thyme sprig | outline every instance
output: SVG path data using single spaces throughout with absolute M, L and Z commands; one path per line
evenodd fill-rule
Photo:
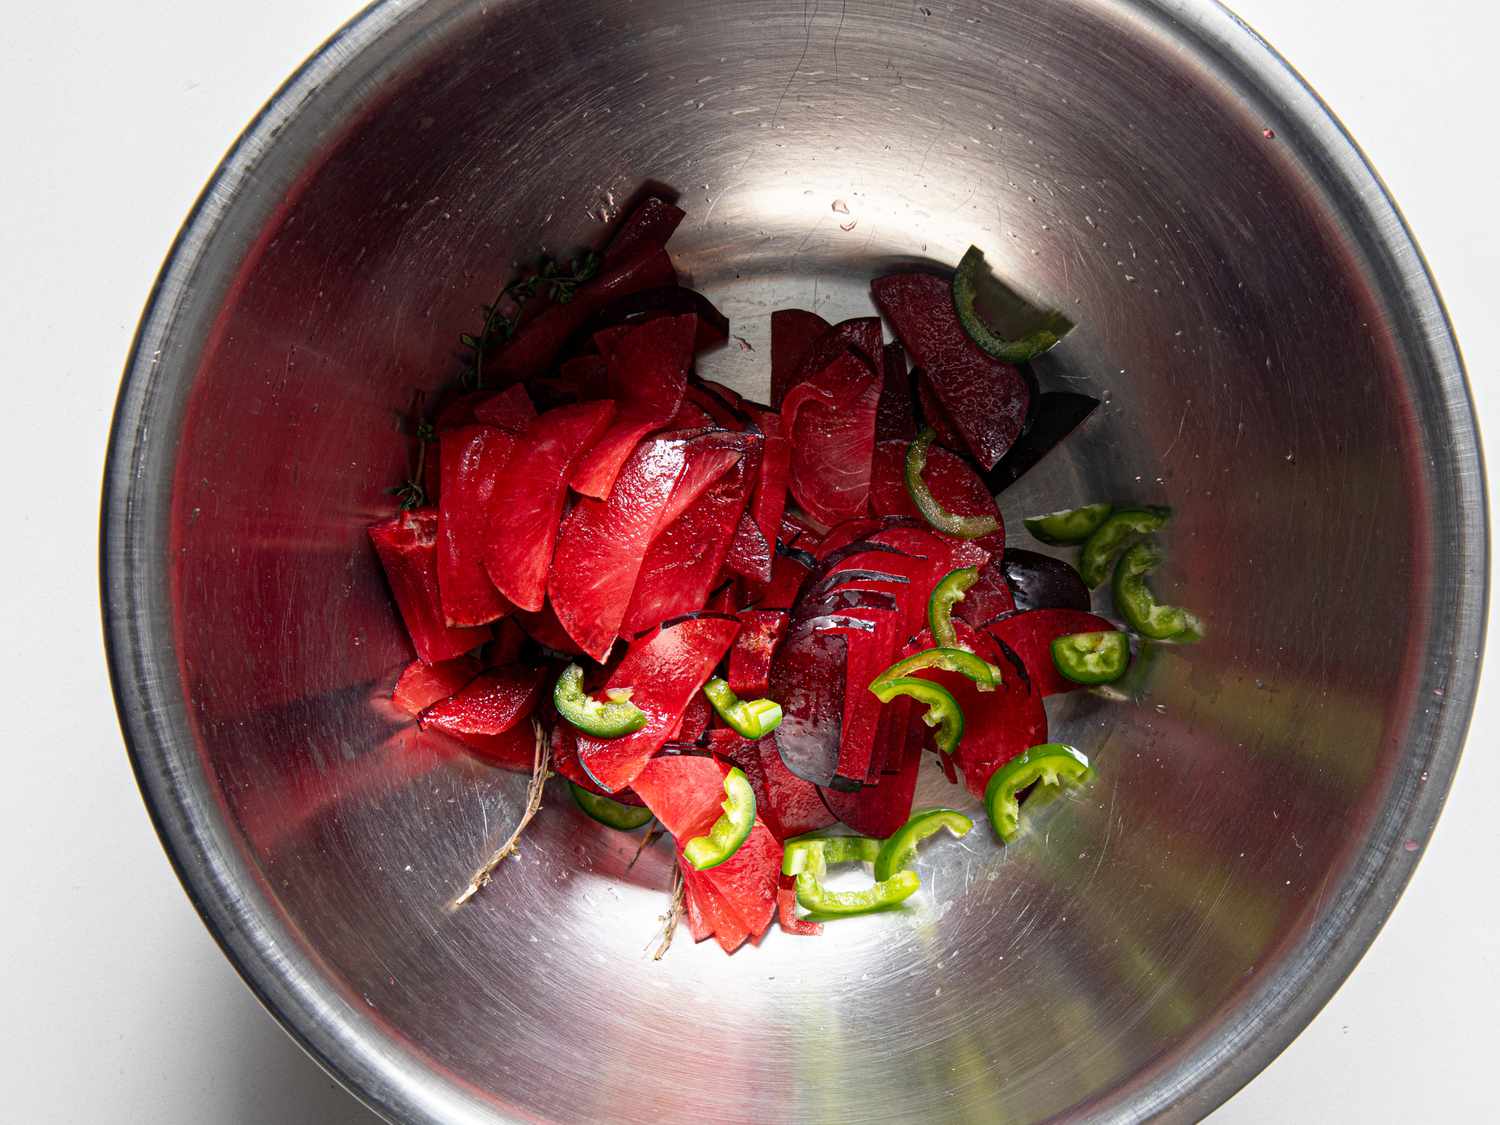
M 509 342 L 515 336 L 525 304 L 542 292 L 553 303 L 566 304 L 572 302 L 579 286 L 596 277 L 602 265 L 602 256 L 596 251 L 590 250 L 570 260 L 566 272 L 555 259 L 543 257 L 535 270 L 507 284 L 493 303 L 481 306 L 484 318 L 479 334 L 465 333 L 460 335 L 460 343 L 472 352 L 471 364 L 462 377 L 465 386 L 477 389 L 484 385 L 484 361 L 487 351 L 493 344 Z
M 432 423 L 423 418 L 424 394 L 419 391 L 415 394 L 411 416 L 412 431 L 417 443 L 416 455 L 408 477 L 401 483 L 386 490 L 387 494 L 396 496 L 400 510 L 407 511 L 423 507 L 427 501 L 424 483 L 424 472 L 427 446 L 436 440 L 436 433 Z

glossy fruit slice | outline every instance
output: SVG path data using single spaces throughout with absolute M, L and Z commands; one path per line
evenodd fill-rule
M 912 378 L 909 372 L 905 350 L 898 341 L 884 346 L 881 357 L 882 391 L 876 419 L 876 441 L 894 439 L 911 440 L 915 438 L 918 428 L 915 415 Z
M 734 619 L 705 615 L 670 624 L 633 642 L 605 685 L 605 689 L 630 689 L 632 702 L 648 715 L 645 727 L 622 737 L 606 740 L 581 735 L 577 741 L 581 765 L 601 786 L 612 792 L 633 784 L 638 773 L 679 724 L 685 710 L 727 652 L 740 626 Z
M 437 558 L 437 533 L 439 518 L 435 508 L 405 512 L 369 527 L 368 534 L 386 575 L 389 586 L 418 658 L 430 664 L 456 658 L 483 644 L 490 636 L 488 629 L 472 627 L 459 628 L 448 625 L 440 603 Z
M 807 514 L 827 526 L 864 512 L 869 496 L 871 459 L 874 446 L 875 415 L 879 402 L 881 385 L 868 364 L 849 348 L 788 393 L 782 409 L 783 429 L 793 447 L 788 489 Z
M 800 379 L 803 363 L 814 346 L 831 328 L 828 322 L 816 314 L 804 309 L 778 309 L 771 314 L 771 405 L 781 408 L 786 395 Z
M 1017 440 L 1026 421 L 1031 392 L 1018 369 L 985 353 L 965 332 L 954 307 L 950 280 L 935 275 L 912 273 L 882 277 L 872 284 L 873 297 L 917 365 L 923 370 L 936 397 L 981 468 L 991 469 Z
M 584 653 L 602 662 L 619 632 L 645 553 L 669 510 L 672 493 L 685 471 L 688 457 L 688 442 L 672 439 L 652 439 L 636 448 L 607 500 L 580 498 L 561 525 L 548 580 L 549 600 L 558 620 Z
M 675 285 L 676 275 L 669 257 L 660 246 L 643 244 L 607 265 L 599 276 L 579 287 L 567 304 L 551 304 L 529 319 L 524 319 L 515 337 L 486 357 L 483 368 L 487 381 L 525 381 L 545 375 L 554 365 L 568 340 L 599 310 L 621 297 L 639 291 Z
M 522 435 L 513 457 L 514 469 L 504 475 L 496 491 L 485 558 L 486 571 L 500 592 L 518 607 L 533 612 L 541 610 L 545 597 L 547 576 L 566 496 L 566 477 L 577 460 L 603 433 L 616 412 L 613 403 L 605 401 L 558 407 L 536 418 Z
M 457 693 L 469 684 L 481 671 L 480 661 L 472 655 L 434 664 L 414 661 L 403 670 L 393 690 L 392 701 L 397 708 L 414 717 L 426 708 Z
M 484 565 L 495 493 L 510 469 L 517 438 L 493 426 L 474 424 L 440 433 L 441 467 L 437 562 L 440 594 L 446 620 L 455 625 L 482 625 L 510 613 L 511 603 L 497 590 Z
M 1051 643 L 1058 637 L 1082 633 L 1111 632 L 1116 629 L 1110 622 L 1093 614 L 1069 609 L 1041 609 L 1015 614 L 992 623 L 985 628 L 989 634 L 1010 647 L 1024 665 L 1039 695 L 1043 697 L 1078 689 L 1081 685 L 1063 676 L 1057 669 L 1051 655 Z
M 727 472 L 675 520 L 656 534 L 642 563 L 622 625 L 625 635 L 635 635 L 672 617 L 699 609 L 718 582 L 718 576 L 727 556 L 739 518 L 748 499 L 748 484 L 743 460 Z
M 443 733 L 478 751 L 494 751 L 497 746 L 508 746 L 512 740 L 502 738 L 535 711 L 547 671 L 544 667 L 532 669 L 514 666 L 482 673 L 457 693 L 426 708 L 419 716 L 419 725 L 424 729 Z
M 669 422 L 681 405 L 687 374 L 692 362 L 696 318 L 690 315 L 660 318 L 622 332 L 612 351 L 606 356 L 611 394 L 618 412 L 608 428 L 570 474 L 569 483 L 580 494 L 598 499 L 607 497 L 626 461 L 645 435 Z

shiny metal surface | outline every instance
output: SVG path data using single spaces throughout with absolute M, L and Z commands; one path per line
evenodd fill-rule
M 229 156 L 183 232 L 149 306 L 119 404 L 104 497 L 105 622 L 122 720 L 147 801 L 190 894 L 250 985 L 312 1054 L 390 1120 L 1194 1120 L 1239 1088 L 1311 1018 L 1374 937 L 1420 854 L 1459 755 L 1482 643 L 1486 545 L 1482 468 L 1460 360 L 1420 256 L 1371 171 L 1320 104 L 1264 45 L 1220 8 L 1181 0 L 643 3 L 378 3 L 342 32 L 280 93 Z M 673 244 L 682 272 L 719 302 L 753 350 L 730 349 L 711 366 L 744 390 L 765 384 L 769 311 L 802 304 L 833 318 L 867 311 L 867 279 L 895 259 L 953 261 L 975 240 L 996 268 L 1082 325 L 1042 367 L 1043 381 L 1107 399 L 1088 427 L 1002 499 L 1006 515 L 1104 497 L 1171 502 L 1178 510 L 1170 583 L 1211 627 L 1202 647 L 1159 651 L 1124 703 L 1074 697 L 1053 712 L 1057 731 L 1099 758 L 1101 780 L 1004 852 L 981 838 L 933 846 L 915 912 L 835 925 L 817 942 L 776 935 L 731 959 L 681 939 L 660 963 L 645 954 L 666 901 L 667 856 L 657 850 L 627 871 L 633 841 L 591 828 L 557 791 L 493 887 L 460 913 L 444 907 L 519 811 L 525 781 L 413 744 L 382 698 L 406 652 L 362 528 L 385 509 L 404 454 L 395 426 L 415 387 L 435 387 L 455 371 L 454 340 L 516 259 L 588 240 L 645 179 L 677 186 L 691 217 Z M 927 796 L 958 799 L 933 772 Z

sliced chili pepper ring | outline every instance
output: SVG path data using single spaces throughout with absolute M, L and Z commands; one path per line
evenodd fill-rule
M 936 808 L 916 812 L 904 826 L 886 840 L 876 858 L 874 872 L 877 881 L 885 880 L 905 869 L 914 857 L 919 843 L 946 828 L 956 837 L 963 837 L 973 828 L 973 822 L 971 818 L 955 810 L 943 808 Z
M 1059 743 L 1045 743 L 1031 748 L 996 770 L 986 787 L 984 802 L 992 825 L 998 836 L 1006 843 L 1013 842 L 1020 830 L 1020 811 L 1019 794 L 1033 784 L 1055 791 L 1084 783 L 1095 776 L 1087 757 L 1075 748 Z
M 964 724 L 962 710 L 953 695 L 940 685 L 927 680 L 900 676 L 890 679 L 877 679 L 869 688 L 884 704 L 899 696 L 907 696 L 927 705 L 928 710 L 921 718 L 930 727 L 935 728 L 934 739 L 939 749 L 948 754 L 955 752 L 963 734 Z
M 781 723 L 783 716 L 781 705 L 770 699 L 741 700 L 723 678 L 713 677 L 705 683 L 703 691 L 719 716 L 741 736 L 753 740 L 761 738 L 775 730 Z
M 1052 512 L 1025 518 L 1023 522 L 1027 530 L 1040 541 L 1054 545 L 1070 545 L 1083 543 L 1100 527 L 1113 511 L 1113 505 L 1106 503 L 1095 503 L 1076 508 Z
M 1110 683 L 1120 678 L 1128 668 L 1130 657 L 1129 639 L 1119 631 L 1102 631 L 1064 635 L 1054 639 L 1050 646 L 1053 661 L 1059 673 L 1068 680 L 1079 684 L 1092 685 Z
M 1164 507 L 1122 508 L 1108 516 L 1088 538 L 1081 553 L 1079 571 L 1086 585 L 1091 589 L 1097 588 L 1109 575 L 1109 571 L 1118 553 L 1139 536 L 1160 530 L 1171 517 L 1171 509 Z
M 648 807 L 630 806 L 588 791 L 569 780 L 570 792 L 576 804 L 590 818 L 610 828 L 625 831 L 637 829 L 650 822 L 654 815 Z
M 950 571 L 934 587 L 928 603 L 929 628 L 937 645 L 947 648 L 960 648 L 953 622 L 954 607 L 963 600 L 968 590 L 978 582 L 980 575 L 979 567 L 968 567 Z
M 722 805 L 723 813 L 714 823 L 706 835 L 693 837 L 684 845 L 683 856 L 697 871 L 705 871 L 718 866 L 732 857 L 749 836 L 756 822 L 756 804 L 754 790 L 744 772 L 735 766 L 729 770 L 724 779 L 725 800 Z
M 1203 637 L 1202 621 L 1187 610 L 1158 602 L 1146 579 L 1163 563 L 1164 556 L 1158 544 L 1147 542 L 1138 544 L 1123 554 L 1116 567 L 1113 590 L 1116 607 L 1134 631 L 1150 639 L 1195 642 Z
M 976 539 L 999 530 L 1000 524 L 996 516 L 959 516 L 947 511 L 936 499 L 922 476 L 926 467 L 927 451 L 937 436 L 931 427 L 926 427 L 909 446 L 905 463 L 905 480 L 912 502 L 925 520 L 938 531 L 966 540 Z
M 581 666 L 575 663 L 569 665 L 558 678 L 553 695 L 554 704 L 560 716 L 579 730 L 598 738 L 614 738 L 637 731 L 647 724 L 647 716 L 640 708 L 627 699 L 612 699 L 607 702 L 594 699 L 583 692 L 583 674 Z

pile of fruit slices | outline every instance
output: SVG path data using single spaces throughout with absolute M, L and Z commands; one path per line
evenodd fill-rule
M 527 772 L 548 761 L 594 819 L 623 830 L 657 820 L 677 841 L 688 922 L 697 941 L 713 935 L 727 951 L 760 939 L 775 915 L 793 933 L 817 930 L 796 908 L 829 917 L 887 906 L 915 890 L 915 875 L 901 870 L 922 835 L 967 823 L 958 813 L 911 815 L 924 748 L 1014 833 L 1023 790 L 1082 779 L 1088 765 L 1075 750 L 1047 745 L 1046 696 L 1119 675 L 1130 653 L 1111 623 L 1090 613 L 1090 590 L 1069 563 L 1008 546 L 993 494 L 1033 464 L 1097 404 L 1078 395 L 1039 393 L 1030 374 L 981 346 L 949 279 L 920 272 L 877 278 L 872 296 L 898 338 L 888 344 L 876 315 L 831 325 L 807 310 L 778 310 L 771 320 L 771 404 L 756 403 L 695 374 L 695 356 L 729 340 L 728 321 L 701 295 L 679 286 L 665 245 L 684 213 L 652 198 L 628 218 L 582 280 L 546 286 L 547 270 L 506 290 L 531 297 L 498 310 L 506 332 L 467 339 L 487 386 L 453 391 L 417 427 L 423 442 L 417 478 L 402 491 L 411 507 L 369 529 L 418 659 L 401 674 L 392 698 L 426 730 L 454 738 L 491 764 Z M 827 864 L 876 859 L 887 844 L 886 877 L 851 900 L 820 888 Z M 1092 510 L 1048 525 L 1061 537 L 1090 522 Z M 858 837 L 816 836 L 838 821 Z

